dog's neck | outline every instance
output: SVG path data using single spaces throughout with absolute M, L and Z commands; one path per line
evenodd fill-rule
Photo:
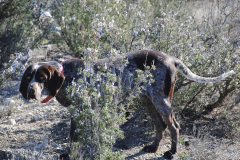
M 40 66 L 43 65 L 47 65 L 45 64 L 50 65 L 55 68 L 60 72 L 63 74 L 62 72 L 64 72 L 63 67 L 61 64 L 62 63 L 58 63 L 57 61 L 51 61 L 47 62 L 41 62 L 36 64 Z

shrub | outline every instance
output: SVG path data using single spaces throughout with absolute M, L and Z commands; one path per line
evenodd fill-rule
M 13 78 L 20 74 L 24 69 L 24 67 L 28 61 L 31 57 L 30 52 L 32 47 L 34 46 L 42 40 L 42 31 L 38 29 L 38 27 L 42 21 L 41 17 L 42 13 L 42 9 L 46 6 L 44 2 L 34 2 L 26 0 L 18 0 L 12 1 L 4 0 L 0 2 L 0 52 L 0 87 L 3 86 L 7 79 Z
M 26 53 L 21 52 L 19 53 L 11 54 L 10 59 L 8 63 L 4 63 L 3 65 L 5 69 L 1 72 L 0 79 L 0 87 L 4 86 L 7 80 L 19 76 L 19 74 L 23 72 L 25 69 L 26 64 L 27 64 L 32 57 L 31 52 L 31 50 L 30 50 Z
M 122 159 L 119 152 L 112 152 L 113 143 L 115 143 L 116 138 L 119 138 L 123 136 L 122 132 L 119 128 L 119 124 L 123 122 L 125 113 L 124 110 L 125 110 L 123 105 L 119 104 L 121 100 L 122 94 L 120 89 L 121 79 L 116 76 L 115 72 L 119 72 L 108 66 L 102 66 L 97 73 L 93 70 L 93 64 L 86 62 L 85 63 L 87 67 L 78 73 L 83 77 L 76 82 L 73 82 L 69 90 L 69 94 L 73 102 L 70 108 L 70 113 L 72 114 L 77 126 L 76 132 L 78 136 L 78 141 L 73 148 L 79 152 L 84 154 L 79 156 L 74 154 L 75 151 L 72 151 L 72 158 L 78 158 L 82 157 L 85 159 Z
M 198 110 L 200 114 L 209 112 L 223 103 L 227 96 L 239 89 L 239 43 L 240 45 L 238 26 L 239 21 L 238 0 L 234 0 L 206 2 L 206 6 L 212 6 L 200 20 L 188 7 L 189 3 L 198 3 L 198 1 L 181 0 L 177 1 L 163 0 L 130 0 L 126 1 L 112 0 L 72 0 L 64 0 L 33 2 L 25 0 L 17 0 L 13 1 L 0 1 L 0 50 L 1 54 L 0 61 L 1 74 L 0 81 L 0 86 L 8 79 L 18 75 L 24 69 L 24 65 L 31 57 L 27 52 L 31 48 L 42 43 L 43 38 L 51 43 L 66 44 L 74 56 L 80 57 L 87 63 L 103 57 L 110 57 L 128 52 L 145 48 L 157 49 L 179 58 L 194 72 L 202 76 L 216 76 L 231 69 L 235 69 L 236 75 L 221 82 L 213 84 L 205 84 L 193 83 L 180 75 L 175 88 L 176 92 L 173 99 L 173 106 L 183 106 L 185 111 Z M 69 109 L 78 123 L 79 142 L 87 157 L 104 159 L 120 155 L 112 151 L 112 145 L 117 137 L 121 137 L 121 132 L 118 127 L 119 120 L 123 119 L 124 108 L 122 104 L 117 105 L 122 93 L 118 88 L 114 88 L 111 82 L 119 79 L 111 72 L 102 72 L 99 82 L 100 88 L 93 83 L 99 79 L 91 70 L 80 71 L 84 78 L 75 83 L 70 91 L 74 105 Z M 50 22 L 44 23 L 41 18 L 42 11 L 51 9 L 54 23 Z M 232 119 L 227 119 L 229 129 L 238 128 L 238 123 L 230 123 Z M 51 25 L 59 27 L 59 34 L 52 34 Z M 131 105 L 131 96 L 128 101 Z M 97 105 L 97 109 L 92 109 Z
M 170 53 L 174 53 L 173 55 L 179 58 L 194 72 L 201 76 L 212 77 L 219 75 L 229 70 L 235 70 L 236 75 L 218 83 L 210 84 L 193 83 L 180 75 L 176 85 L 176 92 L 173 104 L 177 106 L 184 105 L 185 110 L 198 110 L 203 113 L 207 114 L 215 108 L 220 106 L 226 98 L 228 96 L 239 87 L 237 78 L 239 75 L 239 57 L 237 53 L 239 49 L 239 39 L 236 37 L 240 34 L 236 32 L 228 33 L 229 25 L 235 21 L 237 17 L 236 17 L 237 8 L 234 7 L 237 1 L 233 1 L 230 3 L 223 1 L 216 2 L 213 2 L 208 5 L 219 6 L 217 16 L 213 16 L 214 12 L 210 10 L 202 17 L 201 22 L 196 18 L 185 13 L 184 17 L 180 11 L 178 14 L 183 17 L 179 23 L 173 21 L 171 25 L 175 27 L 175 32 L 171 31 L 173 37 L 178 37 L 173 39 L 175 44 L 169 48 Z M 226 12 L 235 16 L 225 17 Z M 212 99 L 216 96 L 215 100 Z
M 209 2 L 208 5 L 218 6 L 216 14 L 209 10 L 200 20 L 195 17 L 188 6 L 189 1 L 171 1 L 167 0 L 163 1 L 153 0 L 149 1 L 145 0 L 117 1 L 119 0 L 99 1 L 67 1 L 57 0 L 52 7 L 53 14 L 57 25 L 61 28 L 60 35 L 53 35 L 50 41 L 60 44 L 67 44 L 72 51 L 74 56 L 81 57 L 86 61 L 93 61 L 99 58 L 106 57 L 110 57 L 118 51 L 120 54 L 134 50 L 146 48 L 161 50 L 182 60 L 193 72 L 206 77 L 213 77 L 233 69 L 237 74 L 218 83 L 208 84 L 193 83 L 192 81 L 186 79 L 180 74 L 175 88 L 176 92 L 173 99 L 173 106 L 184 106 L 184 111 L 193 111 L 197 110 L 199 114 L 206 113 L 221 105 L 226 98 L 234 91 L 239 88 L 237 76 L 239 78 L 239 57 L 236 52 L 239 50 L 239 34 L 231 23 L 237 20 L 238 14 L 237 1 L 219 1 Z M 102 119 L 101 114 L 104 114 L 104 107 L 102 111 L 85 111 L 82 116 L 86 120 L 90 121 L 95 114 Z M 96 98 L 96 90 L 90 82 L 85 89 L 86 93 L 81 93 L 86 97 Z M 75 96 L 76 100 L 80 104 L 85 103 L 90 101 L 81 97 Z M 79 115 L 83 111 L 76 111 L 73 106 L 71 113 Z M 92 104 L 88 103 L 83 109 L 90 108 Z M 81 87 L 81 84 L 86 85 L 86 81 L 78 82 Z M 210 102 L 213 97 L 217 97 L 216 99 Z M 103 84 L 106 88 L 109 85 Z M 100 98 L 102 102 L 105 100 Z M 91 78 L 96 80 L 96 77 Z
M 234 28 L 233 24 L 229 29 L 229 26 L 232 22 L 236 21 L 237 15 L 236 0 L 230 3 L 221 1 L 217 2 L 212 2 L 214 6 L 218 6 L 219 11 L 217 16 L 213 15 L 214 14 L 211 10 L 202 17 L 202 22 L 192 16 L 191 9 L 186 10 L 188 2 L 183 0 L 181 1 L 162 1 L 161 3 L 155 0 L 147 1 L 145 0 L 121 2 L 116 0 L 106 1 L 77 1 L 65 2 L 58 0 L 54 8 L 54 15 L 58 24 L 61 28 L 61 38 L 57 37 L 66 43 L 72 50 L 75 55 L 81 57 L 88 56 L 87 48 L 95 49 L 96 53 L 94 59 L 110 56 L 112 47 L 122 53 L 143 48 L 150 48 L 164 51 L 181 59 L 194 72 L 202 76 L 217 76 L 229 70 L 234 69 L 238 74 L 239 66 L 239 58 L 236 53 L 239 46 L 238 34 L 235 30 L 233 37 L 228 31 Z M 238 81 L 236 78 L 230 79 L 214 84 L 206 84 L 192 83 L 180 75 L 176 87 L 177 94 L 175 94 L 176 100 L 173 104 L 178 106 L 183 105 L 187 108 L 201 109 L 207 111 L 219 106 L 230 93 L 238 87 Z M 218 100 L 209 105 L 202 97 L 208 99 L 214 95 L 218 95 Z M 206 92 L 201 91 L 206 90 Z
M 27 38 L 30 34 L 29 30 L 32 26 L 30 23 L 31 19 L 29 18 L 31 15 L 32 9 L 31 11 L 30 6 L 31 2 L 26 0 L 22 1 L 18 0 L 15 1 L 1 1 L 0 4 L 0 15 L 1 13 L 0 22 L 0 50 L 1 54 L 0 63 L 0 68 L 3 67 L 3 63 L 7 63 L 10 58 L 10 55 L 20 51 L 24 51 L 26 47 L 25 44 L 29 43 Z

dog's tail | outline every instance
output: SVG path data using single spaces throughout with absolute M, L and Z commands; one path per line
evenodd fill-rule
M 190 70 L 183 62 L 178 59 L 175 60 L 175 65 L 184 76 L 189 79 L 197 82 L 203 83 L 216 82 L 220 81 L 224 79 L 232 74 L 236 73 L 232 70 L 221 75 L 217 77 L 208 78 L 206 77 L 202 77 L 197 75 L 190 71 Z

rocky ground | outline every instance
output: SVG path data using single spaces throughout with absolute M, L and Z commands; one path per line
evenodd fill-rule
M 13 79 L 9 80 L 5 86 L 0 89 L 0 160 L 4 159 L 9 160 L 58 160 L 60 155 L 68 152 L 69 143 L 70 115 L 67 108 L 63 107 L 54 99 L 46 104 L 34 101 L 25 101 L 18 90 L 22 74 Z M 184 160 L 240 160 L 240 102 L 240 92 L 238 91 L 230 97 L 224 105 L 216 109 L 210 114 L 205 116 L 210 119 L 214 119 L 214 121 L 198 118 L 192 116 L 183 118 L 178 114 L 179 110 L 174 106 L 177 120 L 181 125 L 179 147 L 179 155 L 177 159 Z M 144 111 L 138 111 L 132 110 L 125 123 L 120 126 L 124 133 L 124 139 L 117 142 L 114 149 L 121 151 L 126 159 L 153 160 L 160 160 L 163 153 L 170 149 L 171 142 L 168 130 L 167 131 L 159 149 L 156 153 L 146 153 L 141 150 L 144 146 L 152 142 L 154 136 L 154 128 L 148 115 L 144 114 Z M 59 47 L 52 45 L 45 45 L 41 47 L 33 50 L 32 62 L 55 60 L 61 61 L 65 59 L 71 58 L 66 50 L 59 50 Z M 212 5 L 206 5 L 212 1 L 201 0 L 199 1 L 188 1 L 195 18 L 201 19 L 208 11 L 212 9 Z M 239 102 L 231 106 L 227 105 L 233 98 Z M 232 23 L 239 26 L 239 17 Z M 239 29 L 236 27 L 231 30 Z
M 67 153 L 69 146 L 70 115 L 67 108 L 63 107 L 54 99 L 45 104 L 33 100 L 29 101 L 24 100 L 19 91 L 18 91 L 22 74 L 7 82 L 6 86 L 0 90 L 0 159 L 26 160 L 43 159 L 59 159 L 59 154 Z M 227 160 L 225 159 L 240 160 L 240 142 L 239 133 L 232 133 L 229 129 L 230 121 L 220 114 L 221 108 L 213 112 L 209 117 L 217 120 L 213 121 L 207 121 L 202 119 L 182 118 L 177 114 L 175 114 L 181 126 L 179 147 L 180 151 L 178 159 L 208 159 Z M 169 132 L 165 133 L 165 138 L 161 143 L 161 145 L 157 153 L 146 153 L 141 150 L 144 146 L 152 142 L 154 135 L 154 128 L 148 115 L 133 110 L 127 118 L 127 121 L 120 127 L 124 132 L 125 139 L 117 141 L 115 145 L 115 149 L 121 151 L 126 159 L 163 159 L 161 154 L 170 149 L 171 144 Z M 51 59 L 57 60 L 60 57 L 68 58 L 71 56 L 60 56 L 62 51 L 53 50 L 57 54 L 53 57 L 47 57 L 44 52 L 47 46 L 40 51 L 34 51 L 35 57 L 32 61 L 43 61 Z M 239 119 L 240 105 L 238 104 L 228 111 L 229 116 L 236 117 L 231 119 L 235 124 L 239 124 Z M 48 51 L 52 50 L 52 46 Z

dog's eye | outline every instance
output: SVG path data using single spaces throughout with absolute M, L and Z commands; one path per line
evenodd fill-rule
M 39 79 L 41 80 L 39 81 L 44 81 L 45 79 L 44 75 L 43 77 L 42 75 Z

